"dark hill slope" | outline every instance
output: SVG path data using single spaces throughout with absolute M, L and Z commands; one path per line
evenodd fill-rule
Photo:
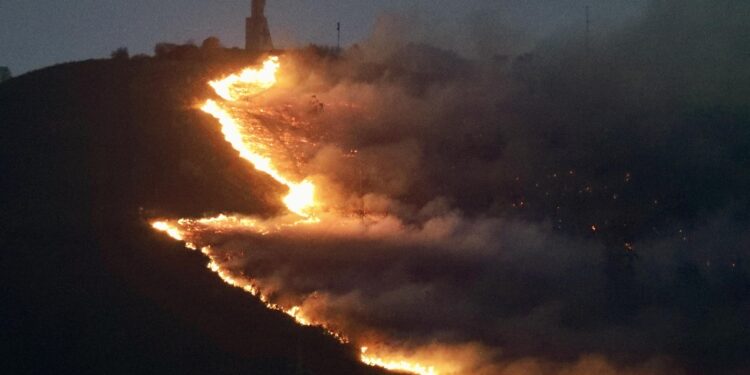
M 143 217 L 155 214 L 194 215 L 218 211 L 271 212 L 278 207 L 279 187 L 240 161 L 224 141 L 212 120 L 192 108 L 199 98 L 206 98 L 205 80 L 242 62 L 145 59 L 137 61 L 92 61 L 62 65 L 27 74 L 0 85 L 0 146 L 2 186 L 0 274 L 2 279 L 1 372 L 12 374 L 40 373 L 315 374 L 369 374 L 380 373 L 357 363 L 354 349 L 342 346 L 319 330 L 296 326 L 289 318 L 269 311 L 244 292 L 227 287 L 205 268 L 206 260 L 199 254 L 186 252 L 181 245 L 152 232 Z

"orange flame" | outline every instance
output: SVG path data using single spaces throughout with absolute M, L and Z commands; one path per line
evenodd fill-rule
M 219 258 L 210 246 L 205 246 L 199 250 L 210 259 L 207 268 L 219 276 L 227 284 L 242 289 L 256 297 L 269 309 L 281 312 L 291 317 L 298 324 L 305 326 L 314 326 L 321 327 L 327 333 L 342 343 L 347 343 L 351 341 L 348 336 L 331 328 L 328 323 L 317 321 L 307 316 L 302 306 L 294 306 L 289 309 L 270 301 L 269 295 L 265 294 L 256 281 L 243 275 L 237 275 L 221 267 Z M 190 241 L 192 230 L 200 226 L 205 226 L 218 230 L 239 227 L 262 234 L 268 233 L 270 229 L 261 223 L 255 220 L 220 215 L 216 217 L 196 220 L 181 219 L 177 221 L 155 221 L 150 224 L 155 230 L 165 233 L 174 239 L 181 241 Z M 367 345 L 361 348 L 360 360 L 367 365 L 384 369 L 421 375 L 440 375 L 435 367 L 421 364 L 399 357 L 397 360 L 393 354 L 375 354 Z M 186 242 L 186 247 L 193 250 L 198 249 L 192 242 Z M 310 224 L 310 222 L 305 221 L 294 224 L 304 223 Z
M 152 227 L 157 230 L 165 233 L 172 238 L 178 241 L 184 241 L 184 236 L 182 232 L 179 228 L 173 226 L 166 222 L 160 221 L 152 223 Z
M 215 81 L 211 81 L 209 84 L 215 91 L 217 95 L 230 102 L 236 101 L 244 97 L 257 94 L 274 86 L 276 82 L 276 74 L 280 66 L 278 58 L 274 56 L 267 59 L 263 64 L 261 69 L 248 68 L 237 74 L 233 74 L 223 79 Z
M 227 284 L 244 290 L 261 300 L 267 308 L 282 312 L 294 319 L 299 324 L 305 326 L 319 326 L 325 329 L 327 333 L 334 337 L 342 343 L 348 343 L 349 339 L 342 334 L 328 328 L 326 324 L 313 321 L 306 317 L 302 307 L 296 306 L 287 309 L 277 304 L 270 302 L 270 298 L 266 295 L 253 279 L 234 274 L 228 270 L 222 268 L 216 255 L 210 246 L 204 246 L 200 250 L 210 261 L 207 268 L 214 272 Z M 174 239 L 184 241 L 190 238 L 190 230 L 182 228 L 198 224 L 211 226 L 216 225 L 220 227 L 233 222 L 246 228 L 255 228 L 258 233 L 266 233 L 266 229 L 261 226 L 256 227 L 256 223 L 245 220 L 239 221 L 224 215 L 218 217 L 194 221 L 182 219 L 174 223 L 166 221 L 155 221 L 150 225 L 156 230 L 165 233 Z M 197 250 L 197 246 L 188 241 L 185 246 L 192 250 Z
M 368 353 L 369 349 L 368 347 L 362 347 L 360 358 L 362 362 L 368 365 L 382 368 L 394 371 L 406 372 L 421 375 L 438 375 L 434 367 L 429 367 L 416 363 L 411 362 L 404 360 L 390 360 L 381 358 L 376 355 Z
M 258 146 L 245 140 L 243 133 L 243 128 L 233 116 L 217 102 L 213 100 L 208 100 L 200 109 L 211 115 L 219 121 L 224 137 L 240 155 L 244 159 L 251 163 L 256 169 L 269 175 L 275 180 L 289 188 L 289 194 L 282 200 L 288 209 L 295 214 L 308 218 L 312 216 L 311 210 L 315 205 L 315 186 L 311 181 L 293 182 L 281 174 L 270 158 L 265 157 Z M 276 73 L 279 67 L 278 57 L 270 57 L 264 64 L 262 69 L 245 69 L 240 75 L 231 75 L 221 80 L 211 82 L 210 84 L 219 96 L 230 102 L 236 101 L 244 97 L 257 94 L 272 87 L 276 81 Z

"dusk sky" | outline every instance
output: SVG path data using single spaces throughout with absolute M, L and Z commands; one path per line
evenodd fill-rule
M 159 42 L 182 42 L 193 40 L 198 43 L 208 36 L 217 36 L 228 46 L 243 45 L 244 20 L 250 13 L 250 0 L 213 1 L 181 0 L 147 1 L 91 0 L 62 1 L 42 0 L 2 0 L 0 8 L 0 66 L 9 66 L 15 75 L 61 62 L 107 57 L 116 48 L 126 46 L 132 53 L 152 53 L 154 45 Z M 503 31 L 499 37 L 522 39 L 535 38 L 539 33 L 573 23 L 582 25 L 585 0 L 546 1 L 542 0 L 521 1 L 517 0 L 492 1 L 488 0 L 451 1 L 445 0 L 392 0 L 378 1 L 356 0 L 351 1 L 331 0 L 310 1 L 302 0 L 269 0 L 267 13 L 275 43 L 279 48 L 314 43 L 331 45 L 336 43 L 335 22 L 342 21 L 342 44 L 347 45 L 360 41 L 369 35 L 377 18 L 385 13 L 396 13 L 417 21 L 423 29 L 421 35 L 405 36 L 451 47 L 463 52 L 471 52 L 465 37 L 472 32 L 467 25 L 493 26 Z M 640 2 L 614 0 L 593 10 L 600 23 L 612 23 L 604 14 L 620 18 L 634 8 L 631 4 Z

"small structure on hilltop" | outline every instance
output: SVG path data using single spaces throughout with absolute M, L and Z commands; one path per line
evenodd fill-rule
M 0 83 L 4 81 L 8 80 L 12 77 L 10 69 L 8 67 L 4 67 L 0 66 Z
M 252 6 L 251 17 L 246 19 L 246 50 L 253 52 L 266 52 L 274 49 L 267 20 L 264 14 L 266 0 L 252 0 Z

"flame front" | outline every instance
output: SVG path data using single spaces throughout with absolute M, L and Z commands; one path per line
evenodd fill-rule
M 250 142 L 246 142 L 241 124 L 230 113 L 217 102 L 209 99 L 200 109 L 211 115 L 219 121 L 225 140 L 230 143 L 235 150 L 239 152 L 240 157 L 248 161 L 258 170 L 267 174 L 280 183 L 288 187 L 290 193 L 282 200 L 288 209 L 295 214 L 308 218 L 312 216 L 312 210 L 315 205 L 315 185 L 309 181 L 294 182 L 281 174 L 270 158 L 264 156 L 258 146 Z M 228 102 L 235 102 L 245 97 L 256 95 L 272 87 L 276 82 L 276 76 L 279 66 L 278 57 L 272 57 L 265 61 L 261 69 L 248 68 L 239 74 L 234 74 L 220 80 L 209 82 L 210 86 L 214 88 L 216 94 Z
M 225 283 L 231 286 L 242 289 L 256 297 L 269 309 L 281 312 L 289 316 L 298 324 L 304 326 L 317 326 L 322 328 L 330 335 L 343 344 L 347 344 L 352 341 L 348 336 L 331 328 L 328 323 L 317 321 L 306 316 L 302 306 L 295 306 L 287 308 L 272 302 L 269 296 L 257 285 L 256 281 L 243 275 L 239 275 L 221 267 L 219 257 L 210 246 L 204 246 L 200 250 L 209 260 L 207 268 L 218 275 Z M 247 230 L 251 229 L 258 233 L 268 233 L 274 230 L 278 230 L 278 226 L 267 226 L 263 223 L 252 219 L 232 217 L 220 215 L 216 217 L 197 220 L 181 219 L 175 222 L 165 221 L 155 221 L 151 223 L 152 228 L 166 234 L 176 240 L 185 241 L 188 249 L 195 250 L 199 249 L 191 242 L 192 230 L 201 226 L 219 231 L 240 228 Z M 360 360 L 367 365 L 393 371 L 403 372 L 418 375 L 440 375 L 434 366 L 428 366 L 400 357 L 396 358 L 390 354 L 378 354 L 366 346 L 361 346 L 360 351 Z
M 178 228 L 173 226 L 166 222 L 162 221 L 159 221 L 152 223 L 152 227 L 157 230 L 165 233 L 172 238 L 178 241 L 183 241 L 184 237 L 182 231 Z
M 411 373 L 421 375 L 438 375 L 434 367 L 429 367 L 416 363 L 405 360 L 389 360 L 370 353 L 368 347 L 362 347 L 360 358 L 362 362 L 371 366 L 380 367 L 388 370 Z
M 249 136 L 241 118 L 233 117 L 231 109 L 244 99 L 253 97 L 273 87 L 276 83 L 276 75 L 280 66 L 278 57 L 271 57 L 265 61 L 260 69 L 248 68 L 239 73 L 208 83 L 219 97 L 223 99 L 224 103 L 209 99 L 199 108 L 218 120 L 225 139 L 239 154 L 241 158 L 249 162 L 259 171 L 265 173 L 288 188 L 289 192 L 282 200 L 289 211 L 307 219 L 302 221 L 268 222 L 248 218 L 220 215 L 216 217 L 196 220 L 190 219 L 155 221 L 151 223 L 152 228 L 166 234 L 175 240 L 185 242 L 186 247 L 192 250 L 198 250 L 199 246 L 194 234 L 205 228 L 219 231 L 234 229 L 240 229 L 260 234 L 267 234 L 287 226 L 300 225 L 313 225 L 321 222 L 313 213 L 316 206 L 315 186 L 310 180 L 295 181 L 281 172 L 270 156 L 262 150 L 264 146 L 248 141 Z M 284 307 L 272 302 L 255 280 L 221 267 L 221 257 L 209 246 L 201 246 L 200 250 L 210 261 L 207 267 L 214 272 L 227 284 L 242 289 L 260 299 L 267 308 L 281 312 L 291 317 L 299 324 L 305 326 L 318 326 L 342 343 L 358 342 L 332 327 L 333 322 L 319 321 L 308 315 L 301 306 Z M 362 345 L 360 360 L 368 365 L 385 369 L 421 375 L 438 375 L 438 371 L 433 367 L 420 364 L 389 354 L 378 353 Z
M 253 95 L 273 87 L 276 83 L 276 75 L 280 65 L 277 57 L 271 57 L 263 63 L 262 69 L 248 68 L 237 74 L 233 74 L 223 79 L 208 83 L 215 91 L 217 95 L 230 102 L 236 101 L 246 96 Z

